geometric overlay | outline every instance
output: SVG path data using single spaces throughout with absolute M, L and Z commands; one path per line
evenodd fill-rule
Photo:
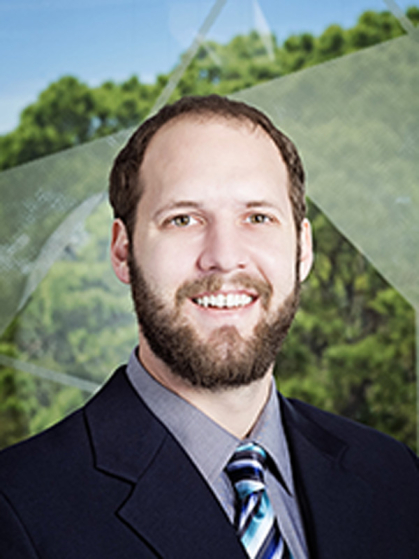
M 0 217 L 0 336 L 18 310 L 23 307 L 34 290 L 71 240 L 72 236 L 77 234 L 77 228 L 103 199 L 105 195 L 109 171 L 113 158 L 128 137 L 129 132 L 124 131 L 118 134 L 46 157 L 4 172 L 0 173 L 0 194 L 1 198 Z
M 415 33 L 370 48 L 233 95 L 266 111 L 278 126 L 283 129 L 293 138 L 302 154 L 308 174 L 308 195 L 336 226 L 371 262 L 375 267 L 415 308 L 417 324 L 419 313 L 419 218 L 419 42 Z M 419 327 L 417 327 L 417 349 L 419 346 Z
M 264 110 L 296 143 L 303 157 L 308 177 L 308 195 L 342 233 L 372 262 L 375 267 L 413 306 L 418 317 L 419 301 L 419 265 L 417 249 L 419 245 L 419 190 L 417 184 L 419 172 L 419 42 L 414 29 L 410 34 L 232 95 Z M 98 337 L 97 355 L 92 347 L 84 348 L 79 354 L 92 353 L 91 361 L 72 368 L 70 357 L 66 354 L 67 361 L 54 361 L 49 355 L 43 362 L 41 353 L 33 360 L 41 377 L 43 368 L 83 378 L 93 389 L 117 362 L 126 360 L 127 349 L 135 343 L 136 334 L 128 290 L 119 285 L 112 273 L 105 250 L 89 247 L 95 234 L 84 227 L 85 220 L 96 207 L 101 211 L 112 159 L 132 132 L 129 130 L 44 158 L 0 174 L 0 336 L 21 308 L 23 331 L 27 314 L 30 318 L 31 294 L 53 274 L 57 261 L 56 284 L 77 281 L 77 267 L 89 266 L 91 283 L 88 302 L 105 315 L 101 318 L 105 331 L 108 319 L 113 328 L 105 332 L 107 343 Z M 82 324 L 88 322 L 75 308 L 77 300 L 66 309 L 71 345 L 82 344 L 83 335 L 77 331 L 77 319 Z M 104 311 L 99 291 L 103 288 L 112 309 Z M 113 343 L 120 351 L 116 359 L 107 352 Z M 36 327 L 29 321 L 30 326 L 21 336 L 30 338 Z M 104 228 L 111 222 L 108 212 L 105 218 Z M 46 294 L 45 301 L 53 300 L 53 292 Z M 33 359 L 27 351 L 21 361 Z M 6 356 L 0 356 L 0 363 L 7 364 Z M 96 371 L 96 377 L 88 376 L 91 369 Z
M 304 159 L 308 175 L 308 195 L 359 250 L 364 253 L 380 272 L 416 309 L 419 305 L 419 260 L 418 256 L 419 236 L 419 43 L 405 36 L 292 75 L 250 89 L 233 96 L 250 102 L 266 111 L 278 126 L 284 129 L 298 145 Z

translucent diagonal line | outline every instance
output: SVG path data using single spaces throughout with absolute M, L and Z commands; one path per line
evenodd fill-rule
M 25 289 L 16 312 L 20 311 L 36 288 L 46 275 L 53 264 L 61 255 L 76 229 L 106 197 L 106 193 L 104 192 L 92 196 L 85 200 L 74 210 L 70 214 L 58 227 L 44 244 L 36 260 L 32 265 L 32 270 L 26 282 Z
M 47 271 L 40 268 L 41 259 L 49 268 L 60 255 L 57 244 L 57 230 L 66 223 L 68 236 L 100 202 L 106 189 L 108 172 L 114 156 L 126 140 L 128 130 L 114 135 L 43 158 L 0 173 L 0 193 L 1 199 L 0 216 L 0 334 L 2 333 L 42 279 Z M 60 247 L 64 248 L 66 240 L 61 234 Z M 55 251 L 49 251 L 54 244 Z
M 182 61 L 172 74 L 166 86 L 156 101 L 150 113 L 150 116 L 154 114 L 167 103 L 169 99 L 190 63 L 196 54 L 202 42 L 205 38 L 208 32 L 218 17 L 228 0 L 216 0 L 210 11 L 204 21 L 202 25 L 197 33 L 193 42 L 183 57 Z
M 388 8 L 391 12 L 399 21 L 403 29 L 408 33 L 410 37 L 419 42 L 419 29 L 415 27 L 408 17 L 407 17 L 403 11 L 399 6 L 395 0 L 384 0 L 384 1 Z
M 201 37 L 197 32 L 196 38 L 200 43 L 200 45 L 204 48 L 211 59 L 216 65 L 221 66 L 222 62 L 221 59 L 215 51 L 210 46 L 206 41 L 205 37 Z
M 274 52 L 274 46 L 272 38 L 272 33 L 267 21 L 259 4 L 257 0 L 253 0 L 253 7 L 255 26 L 258 33 L 263 43 L 268 55 L 269 59 L 273 61 L 275 57 Z
M 0 365 L 22 371 L 47 380 L 78 388 L 84 392 L 93 393 L 99 389 L 100 385 L 74 376 L 63 373 L 59 373 L 27 362 L 11 358 L 3 354 L 0 354 Z

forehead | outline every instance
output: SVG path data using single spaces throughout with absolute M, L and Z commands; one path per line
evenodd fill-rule
M 167 155 L 181 156 L 183 152 L 194 147 L 198 149 L 204 147 L 212 152 L 217 150 L 222 151 L 224 145 L 230 138 L 240 142 L 253 143 L 255 152 L 254 158 L 260 157 L 260 152 L 255 146 L 259 143 L 261 148 L 269 151 L 282 161 L 281 153 L 269 134 L 257 124 L 245 118 L 227 117 L 216 115 L 192 115 L 188 114 L 176 117 L 165 124 L 156 132 L 145 151 L 144 162 L 152 157 L 157 152 L 165 151 Z
M 146 198 L 164 195 L 171 196 L 205 196 L 208 200 L 212 197 L 226 198 L 256 196 L 258 190 L 263 195 L 285 194 L 288 199 L 288 172 L 278 147 L 267 133 L 260 127 L 247 120 L 227 119 L 220 117 L 210 117 L 202 118 L 183 116 L 167 123 L 153 137 L 146 151 L 141 169 L 141 180 Z

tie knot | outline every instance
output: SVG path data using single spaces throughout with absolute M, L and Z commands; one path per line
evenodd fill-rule
M 244 499 L 250 495 L 256 493 L 265 489 L 264 474 L 266 465 L 267 455 L 263 448 L 252 442 L 240 444 L 233 455 L 226 468 L 226 471 L 232 483 L 240 498 Z

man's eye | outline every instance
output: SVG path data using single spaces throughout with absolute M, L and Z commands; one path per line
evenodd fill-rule
M 175 226 L 180 228 L 185 227 L 192 224 L 196 221 L 193 217 L 187 214 L 182 214 L 174 217 L 170 219 L 170 224 L 172 224 Z
M 254 213 L 256 214 L 252 214 L 247 217 L 247 221 L 252 224 L 261 224 L 266 223 L 272 221 L 272 220 L 268 215 L 261 213 Z

